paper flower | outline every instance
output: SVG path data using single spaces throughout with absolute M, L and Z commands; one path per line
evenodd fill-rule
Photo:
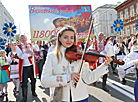
M 2 32 L 8 36 L 12 35 L 10 36 L 14 37 L 14 33 L 16 33 L 16 29 L 15 31 L 16 27 L 16 26 L 11 23 L 9 23 L 9 25 L 6 23 L 4 23 L 4 27 L 3 28 L 4 32 Z
M 138 21 L 137 21 L 135 26 L 137 31 L 138 31 Z
M 0 50 L 5 50 L 5 45 L 6 43 L 3 38 L 0 38 Z
M 116 19 L 118 20 L 114 21 L 113 28 L 114 26 L 114 31 L 117 32 L 117 31 L 120 32 L 123 28 L 124 25 L 121 19 Z

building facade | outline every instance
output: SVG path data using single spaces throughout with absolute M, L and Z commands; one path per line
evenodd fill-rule
M 103 32 L 105 36 L 109 37 L 110 36 L 115 37 L 117 33 L 115 31 L 114 33 L 113 26 L 114 19 L 115 21 L 117 18 L 117 12 L 114 8 L 118 5 L 107 4 L 102 6 L 101 6 L 97 8 L 93 11 L 94 25 L 95 32 L 94 32 L 96 36 L 98 33 L 99 32 Z
M 9 23 L 10 22 L 14 24 L 14 20 L 10 14 L 6 9 L 0 0 L 0 37 L 5 38 L 3 39 L 7 39 L 7 36 L 3 34 L 3 30 L 2 29 L 4 25 L 4 23 Z
M 121 18 L 124 24 L 124 28 L 121 32 L 121 35 L 124 36 L 130 36 L 130 34 L 134 34 L 135 35 L 137 31 L 136 32 L 135 24 L 136 26 L 136 21 L 138 21 L 138 0 L 127 0 L 125 1 L 119 5 L 115 8 L 117 12 L 118 17 L 120 20 Z

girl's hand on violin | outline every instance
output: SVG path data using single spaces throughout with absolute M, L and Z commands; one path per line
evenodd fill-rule
M 112 58 L 107 56 L 106 56 L 104 65 L 107 66 L 108 66 L 108 63 L 109 65 L 112 60 Z
M 80 74 L 78 73 L 72 73 L 71 76 L 71 80 L 75 81 L 74 82 L 74 83 L 78 83 L 80 76 Z

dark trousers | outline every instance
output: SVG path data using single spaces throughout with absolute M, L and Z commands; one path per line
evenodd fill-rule
M 104 74 L 103 77 L 102 88 L 105 88 L 106 87 L 107 75 L 108 74 Z
M 107 75 L 108 74 L 104 74 L 103 76 L 103 80 L 102 85 L 103 88 L 106 87 Z M 100 66 L 102 63 L 99 63 Z
M 39 79 L 41 79 L 41 76 L 43 68 L 44 63 L 44 59 L 40 59 L 39 66 Z
M 36 81 L 36 79 L 34 77 L 33 65 L 29 66 L 24 66 L 23 68 L 22 81 L 22 86 L 20 87 L 29 87 L 27 86 L 28 80 L 28 75 L 31 81 L 31 85 L 35 85 Z
M 113 71 L 115 71 L 115 69 L 113 65 L 113 61 L 110 62 L 112 63 L 110 63 Z M 112 59 L 114 59 L 114 56 L 111 56 Z

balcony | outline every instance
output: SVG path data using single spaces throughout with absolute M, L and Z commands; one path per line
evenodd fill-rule
M 129 16 L 128 19 L 123 18 L 124 25 L 125 24 L 126 24 L 130 23 L 134 21 L 137 21 L 138 20 L 138 16 L 136 12 L 135 15 L 133 17 Z

